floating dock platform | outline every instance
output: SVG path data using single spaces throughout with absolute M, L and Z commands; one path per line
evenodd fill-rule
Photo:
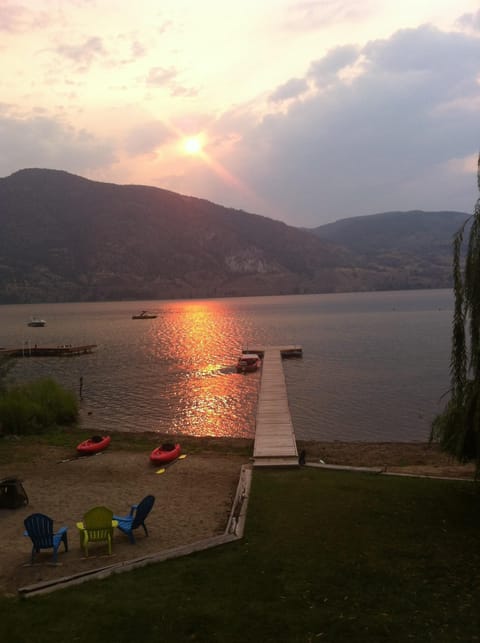
M 93 352 L 97 347 L 97 345 L 83 345 L 79 346 L 69 345 L 64 345 L 53 347 L 43 347 L 26 345 L 22 348 L 0 349 L 0 356 L 15 357 L 54 357 L 73 356 L 93 353 Z
M 303 350 L 302 346 L 298 345 L 290 345 L 286 346 L 279 346 L 255 347 L 250 347 L 242 349 L 242 354 L 252 353 L 253 354 L 257 354 L 263 358 L 266 351 L 278 351 L 282 358 L 299 357 L 303 357 Z
M 256 353 L 262 356 L 261 379 L 257 407 L 253 462 L 254 467 L 290 467 L 299 465 L 295 434 L 289 407 L 285 380 L 282 362 L 282 357 L 301 357 L 303 353 L 301 346 L 270 346 L 261 348 L 251 347 L 242 351 Z

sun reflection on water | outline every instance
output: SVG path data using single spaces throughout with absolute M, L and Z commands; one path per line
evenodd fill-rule
M 167 346 L 175 370 L 169 383 L 167 393 L 171 411 L 168 432 L 219 436 L 243 436 L 252 432 L 258 377 L 254 374 L 248 378 L 237 374 L 234 365 L 238 349 L 238 320 L 232 318 L 227 307 L 217 300 L 173 303 L 168 316 L 169 323 L 152 326 L 150 343 L 158 358 L 158 348 Z

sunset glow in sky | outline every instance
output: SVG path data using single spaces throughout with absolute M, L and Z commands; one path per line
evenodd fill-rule
M 302 226 L 316 226 L 336 219 L 391 210 L 471 210 L 477 197 L 476 160 L 480 146 L 480 12 L 477 0 L 245 0 L 241 2 L 194 0 L 0 0 L 0 177 L 27 167 L 57 168 L 100 181 L 157 186 Z

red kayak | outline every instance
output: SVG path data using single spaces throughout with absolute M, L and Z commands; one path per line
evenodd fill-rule
M 167 443 L 156 448 L 151 452 L 150 457 L 150 461 L 155 464 L 164 464 L 172 461 L 179 457 L 181 450 L 180 444 Z
M 103 450 L 110 444 L 111 439 L 109 435 L 105 436 L 93 436 L 79 444 L 76 448 L 77 452 L 84 455 L 93 454 Z

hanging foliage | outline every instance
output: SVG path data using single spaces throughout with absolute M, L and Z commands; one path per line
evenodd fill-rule
M 440 447 L 461 462 L 475 462 L 477 478 L 480 474 L 480 197 L 476 202 L 473 216 L 468 219 L 454 237 L 453 246 L 453 274 L 455 302 L 452 329 L 452 343 L 450 369 L 451 384 L 449 400 L 444 411 L 435 418 L 432 425 L 431 440 L 438 441 Z M 464 246 L 464 237 L 467 225 L 470 226 L 466 256 L 462 262 L 462 250 Z M 480 154 L 478 160 L 477 181 L 480 192 Z

